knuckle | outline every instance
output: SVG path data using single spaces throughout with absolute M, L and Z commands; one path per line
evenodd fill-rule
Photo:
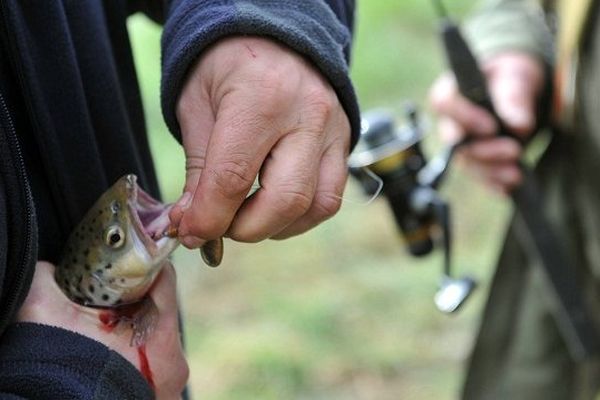
M 322 221 L 332 217 L 340 210 L 342 203 L 342 197 L 330 192 L 319 192 L 315 197 L 313 208 L 314 208 L 313 215 L 316 220 Z
M 322 137 L 330 124 L 335 123 L 338 112 L 343 114 L 336 95 L 328 90 L 321 86 L 308 88 L 302 98 L 300 118 L 298 128 L 308 132 L 312 132 L 317 137 Z
M 288 78 L 285 72 L 282 68 L 273 67 L 271 68 L 261 69 L 260 71 L 262 86 L 266 89 L 271 90 L 275 93 L 279 92 L 285 88 L 287 82 L 289 82 Z
M 182 121 L 183 117 L 184 119 L 186 115 L 193 115 L 195 107 L 195 101 L 193 96 L 189 95 L 189 91 L 184 89 L 178 101 L 177 102 L 175 111 L 178 121 Z
M 271 121 L 277 119 L 281 112 L 288 109 L 296 97 L 294 79 L 291 77 L 286 78 L 284 73 L 276 69 L 267 71 L 265 76 L 261 77 L 259 85 L 260 96 L 256 96 L 255 104 L 262 120 Z
M 186 171 L 193 170 L 202 170 L 205 165 L 205 155 L 199 152 L 195 152 L 189 151 L 186 157 L 186 161 L 185 165 Z
M 280 216 L 286 220 L 292 220 L 306 213 L 312 204 L 312 200 L 311 196 L 307 194 L 309 190 L 303 190 L 301 187 L 280 191 L 278 200 L 275 204 L 275 210 Z
M 428 99 L 431 106 L 436 112 L 442 112 L 447 109 L 457 93 L 455 85 L 454 79 L 446 74 L 441 77 L 434 83 L 429 92 Z
M 213 182 L 216 188 L 223 197 L 230 199 L 237 198 L 241 196 L 245 196 L 247 192 L 251 189 L 255 177 L 251 165 L 248 161 L 240 159 L 224 161 L 216 168 L 211 169 L 212 177 Z
M 318 115 L 325 121 L 329 120 L 334 111 L 337 107 L 339 103 L 337 97 L 334 92 L 321 86 L 318 86 L 309 90 L 306 96 L 306 100 L 308 104 L 315 112 Z

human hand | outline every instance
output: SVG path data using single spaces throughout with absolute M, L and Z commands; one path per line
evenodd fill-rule
M 30 322 L 54 326 L 69 330 L 91 338 L 102 343 L 121 355 L 142 372 L 141 360 L 137 349 L 130 345 L 131 331 L 128 327 L 125 331 L 111 331 L 106 329 L 101 322 L 102 310 L 82 306 L 70 301 L 63 293 L 55 282 L 53 265 L 43 261 L 37 263 L 31 289 L 17 316 L 18 322 Z M 152 287 L 149 294 L 158 308 L 158 317 L 156 326 L 145 344 L 146 353 L 154 384 L 157 399 L 172 399 L 179 398 L 187 381 L 189 372 L 180 341 L 176 295 L 175 290 L 176 280 L 174 268 L 170 264 L 165 266 Z
M 186 157 L 186 180 L 183 196 L 170 213 L 172 224 L 177 227 L 181 242 L 188 247 L 199 247 L 204 241 L 225 235 L 237 241 L 254 242 L 269 238 L 280 239 L 303 233 L 336 213 L 340 206 L 347 175 L 346 159 L 350 141 L 350 125 L 333 89 L 317 70 L 299 54 L 267 38 L 253 37 L 234 37 L 221 40 L 205 52 L 191 71 L 178 101 L 177 111 Z M 257 175 L 261 187 L 247 198 Z
M 463 162 L 491 188 L 505 194 L 520 184 L 523 178 L 518 163 L 523 149 L 516 139 L 496 136 L 498 127 L 492 115 L 484 109 L 471 103 L 459 93 L 454 77 L 446 73 L 436 81 L 431 89 L 430 100 L 433 108 L 439 115 L 438 128 L 443 139 L 452 145 L 469 135 L 478 139 L 461 147 L 458 153 L 459 159 Z M 516 52 L 506 52 L 494 56 L 484 63 L 483 69 L 488 81 L 488 88 L 496 111 L 507 127 L 518 137 L 525 139 L 532 134 L 536 124 L 536 108 L 537 100 L 544 83 L 544 68 L 539 60 L 528 54 Z

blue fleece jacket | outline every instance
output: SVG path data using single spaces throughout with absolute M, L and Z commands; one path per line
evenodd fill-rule
M 148 399 L 154 396 L 140 373 L 121 356 L 89 338 L 57 328 L 33 324 L 11 323 L 29 288 L 35 261 L 41 259 L 56 262 L 69 233 L 96 199 L 113 182 L 125 173 L 137 173 L 143 186 L 155 196 L 159 195 L 147 140 L 139 90 L 127 34 L 126 19 L 133 11 L 143 11 L 164 23 L 163 50 L 162 104 L 166 121 L 175 136 L 179 135 L 174 107 L 186 74 L 202 50 L 221 37 L 234 34 L 264 35 L 278 40 L 310 59 L 333 86 L 351 121 L 354 143 L 358 137 L 359 125 L 358 107 L 348 75 L 348 64 L 354 3 L 350 0 L 170 0 L 114 0 L 101 2 L 96 0 L 0 0 L 0 399 Z

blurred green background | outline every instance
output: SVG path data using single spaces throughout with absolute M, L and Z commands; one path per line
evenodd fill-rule
M 224 265 L 214 270 L 203 265 L 197 252 L 180 249 L 176 255 L 191 371 L 190 384 L 197 399 L 456 399 L 463 377 L 463 368 L 474 336 L 508 210 L 506 203 L 488 194 L 458 170 L 453 170 L 442 192 L 453 204 L 454 234 L 454 266 L 456 273 L 470 273 L 479 279 L 481 286 L 459 315 L 445 316 L 435 310 L 432 299 L 440 278 L 442 258 L 439 252 L 419 261 L 406 254 L 386 204 L 381 198 L 368 206 L 354 182 L 350 182 L 340 214 L 312 231 L 293 240 L 246 245 L 227 241 Z M 425 0 L 380 1 L 358 1 L 356 40 L 353 52 L 352 73 L 363 111 L 377 106 L 393 109 L 400 118 L 405 99 L 412 99 L 425 108 L 428 87 L 445 66 L 436 34 L 437 25 L 431 5 Z M 184 162 L 181 150 L 163 124 L 159 103 L 159 50 L 160 28 L 142 16 L 133 16 L 129 22 L 146 110 L 147 120 L 163 194 L 168 202 L 176 199 L 183 186 Z M 473 4 L 468 0 L 454 0 L 447 5 L 454 15 L 462 18 Z M 433 134 L 426 138 L 425 150 L 430 156 L 440 147 Z

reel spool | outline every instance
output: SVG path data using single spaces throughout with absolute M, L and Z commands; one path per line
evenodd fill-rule
M 368 169 L 383 181 L 383 192 L 393 213 L 397 225 L 410 254 L 420 257 L 431 253 L 437 242 L 441 242 L 444 252 L 444 261 L 442 278 L 434 300 L 437 308 L 444 313 L 452 313 L 459 309 L 476 287 L 476 283 L 471 277 L 451 278 L 451 251 L 450 206 L 439 195 L 437 187 L 442 182 L 455 149 L 450 148 L 428 163 L 421 148 L 421 142 L 424 136 L 419 123 L 417 110 L 413 107 L 408 107 L 407 112 L 408 125 L 397 129 L 392 113 L 384 110 L 374 110 L 363 114 L 361 137 L 354 153 L 348 161 L 351 174 L 360 182 L 363 189 L 368 195 L 373 195 L 377 189 L 374 181 L 364 169 Z

